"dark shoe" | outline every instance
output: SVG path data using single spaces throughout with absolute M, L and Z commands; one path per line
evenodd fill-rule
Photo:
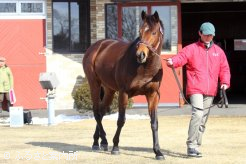
M 202 153 L 199 152 L 199 151 L 194 148 L 188 148 L 187 151 L 187 155 L 191 157 L 202 157 Z

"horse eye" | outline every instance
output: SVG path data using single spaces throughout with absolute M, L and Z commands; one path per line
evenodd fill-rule
M 152 35 L 156 35 L 156 32 L 152 32 Z

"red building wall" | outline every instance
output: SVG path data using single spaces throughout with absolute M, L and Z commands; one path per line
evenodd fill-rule
M 40 52 L 44 52 L 45 40 L 45 20 L 41 19 L 36 20 L 34 19 L 29 19 L 25 20 L 19 19 L 15 20 L 9 19 L 11 20 L 0 20 L 0 56 L 4 56 L 7 60 L 6 59 L 6 63 L 12 70 L 14 78 L 14 87 L 17 100 L 15 106 L 23 106 L 24 109 L 35 109 L 46 108 L 46 101 L 39 99 L 46 96 L 46 92 L 42 89 L 39 83 L 39 74 L 46 71 L 46 65 L 45 56 L 40 54 Z

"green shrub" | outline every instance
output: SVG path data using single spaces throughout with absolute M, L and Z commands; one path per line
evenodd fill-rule
M 77 88 L 73 94 L 73 97 L 76 109 L 80 112 L 91 110 L 92 110 L 92 103 L 88 81 L 85 81 Z M 113 113 L 118 111 L 118 98 L 119 94 L 117 91 L 114 96 L 114 98 L 110 107 L 110 109 L 109 113 Z M 128 109 L 132 107 L 133 103 L 133 101 L 134 100 L 130 99 L 128 101 Z

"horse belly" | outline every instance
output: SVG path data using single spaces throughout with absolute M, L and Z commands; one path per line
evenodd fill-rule
M 111 89 L 116 91 L 118 90 L 117 83 L 115 81 L 114 71 L 113 70 L 115 69 L 111 69 L 107 66 L 103 67 L 99 67 L 98 69 L 96 69 L 97 76 L 99 79 L 102 85 L 103 86 Z

